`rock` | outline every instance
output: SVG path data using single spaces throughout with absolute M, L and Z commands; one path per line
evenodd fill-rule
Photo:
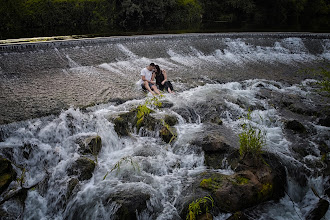
M 79 183 L 79 180 L 75 178 L 72 178 L 68 183 L 66 197 L 68 200 L 72 195 L 74 190 Z
M 205 213 L 207 214 L 203 214 L 196 217 L 198 218 L 195 220 L 213 220 L 213 216 L 209 213 Z
M 90 136 L 88 137 L 83 137 L 79 138 L 76 142 L 79 146 L 80 147 L 79 152 L 83 154 L 87 154 L 98 155 L 102 147 L 102 141 L 100 136 Z
M 159 155 L 161 152 L 161 148 L 157 146 L 144 145 L 144 146 L 134 148 L 134 154 L 133 152 L 132 156 L 139 156 L 146 157 Z
M 119 136 L 128 136 L 129 134 L 129 125 L 127 121 L 123 117 L 119 117 L 114 120 L 114 129 Z
M 319 119 L 318 124 L 322 126 L 329 127 L 330 127 L 330 116 L 325 117 L 327 118 L 323 118 Z
M 138 133 L 142 127 L 150 131 L 154 131 L 162 126 L 161 120 L 157 119 L 156 119 L 149 114 L 153 112 L 151 109 L 149 109 L 150 113 L 148 114 L 144 114 L 139 120 L 137 116 L 139 111 L 138 108 L 133 109 L 129 112 L 121 114 L 114 121 L 114 128 L 118 135 L 121 136 L 128 136 L 130 132 L 135 132 L 135 128 Z
M 160 131 L 159 130 L 159 135 L 162 139 L 164 142 L 169 143 L 170 143 L 176 138 L 177 134 L 176 129 L 173 127 L 165 126 L 164 125 Z
M 16 172 L 13 170 L 12 165 L 10 161 L 0 156 L 0 194 L 2 194 L 7 188 L 12 181 L 16 179 Z
M 175 107 L 171 109 L 183 117 L 184 120 L 190 123 L 194 123 L 199 121 L 199 117 L 196 113 L 196 111 L 192 108 L 187 106 L 185 107 Z
M 226 220 L 249 220 L 244 213 L 239 211 L 240 212 L 236 212 L 231 216 Z
M 169 108 L 173 107 L 174 104 L 173 103 L 166 100 L 162 101 L 162 103 L 160 107 L 161 108 Z
M 318 116 L 320 115 L 316 109 L 312 109 L 310 105 L 307 105 L 301 102 L 299 102 L 295 101 L 294 103 L 289 106 L 289 110 L 290 110 L 295 113 L 308 116 Z
M 175 126 L 178 122 L 177 118 L 174 116 L 169 115 L 165 115 L 164 122 L 170 126 Z
M 137 212 L 140 213 L 144 210 L 147 209 L 147 202 L 150 198 L 150 194 L 141 190 L 134 188 L 116 192 L 107 199 L 106 203 L 109 204 L 112 202 L 114 202 L 120 206 L 117 211 L 115 215 L 116 215 L 115 219 L 120 220 L 124 219 L 128 219 L 132 220 L 137 219 L 136 214 Z
M 228 212 L 236 212 L 256 205 L 269 200 L 272 199 L 273 191 L 273 183 L 269 181 L 268 172 L 270 171 L 265 171 L 261 173 L 256 174 L 250 171 L 246 170 L 247 171 L 242 171 L 232 175 L 225 175 L 217 173 L 214 173 L 208 178 L 203 179 L 200 183 L 200 187 L 201 187 L 211 192 L 212 197 L 213 197 L 217 204 L 219 209 Z M 261 180 L 258 176 L 258 174 L 262 174 L 265 179 Z
M 320 199 L 318 203 L 317 203 L 315 208 L 309 212 L 306 218 L 306 219 L 311 220 L 321 220 L 327 212 L 329 207 L 329 203 L 328 201 L 324 199 Z
M 292 130 L 292 131 L 300 133 L 304 133 L 306 132 L 306 128 L 299 122 L 296 120 L 290 120 L 292 121 L 287 121 L 285 124 L 285 128 L 288 129 Z
M 314 152 L 314 148 L 316 147 L 310 145 L 309 143 L 297 143 L 299 144 L 295 144 L 291 146 L 293 151 L 300 155 L 302 158 L 308 156 L 308 155 L 319 156 Z
M 71 164 L 67 170 L 68 175 L 76 175 L 80 181 L 87 180 L 91 178 L 93 174 L 93 172 L 95 168 L 95 162 L 89 159 L 84 157 L 81 157 Z
M 234 156 L 236 157 L 240 156 L 234 152 L 238 150 L 234 147 L 230 145 L 235 144 L 231 142 L 225 137 L 230 137 L 231 137 L 231 135 L 223 129 L 218 129 L 215 131 L 210 131 L 203 134 L 201 134 L 201 137 L 196 138 L 192 143 L 194 145 L 201 147 L 204 152 L 204 156 L 205 160 L 204 161 L 206 166 L 216 169 L 225 168 L 222 163 L 223 159 L 226 158 Z M 225 136 L 218 132 L 218 131 L 222 131 L 226 136 Z
M 223 121 L 219 118 L 221 117 L 215 116 L 214 117 L 210 119 L 210 122 L 218 125 L 222 125 L 223 123 Z
M 234 213 L 260 204 L 270 200 L 277 200 L 284 196 L 284 192 L 286 181 L 286 173 L 284 167 L 275 155 L 269 154 L 265 160 L 261 159 L 257 161 L 252 157 L 247 154 L 245 158 L 239 161 L 238 165 L 234 167 L 235 173 L 231 175 L 226 175 L 211 171 L 205 172 L 196 177 L 194 182 L 190 186 L 183 190 L 182 197 L 178 199 L 177 209 L 183 219 L 187 213 L 189 204 L 197 198 L 201 198 L 209 194 L 213 198 L 216 209 L 226 212 Z

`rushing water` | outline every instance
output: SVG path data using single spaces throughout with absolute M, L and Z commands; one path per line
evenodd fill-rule
M 329 186 L 329 178 L 317 172 L 322 169 L 315 165 L 322 157 L 317 145 L 318 141 L 324 141 L 329 147 L 329 127 L 320 126 L 314 118 L 308 117 L 300 120 L 314 134 L 302 141 L 310 143 L 312 153 L 302 158 L 293 152 L 292 147 L 295 143 L 284 129 L 284 122 L 295 117 L 277 106 L 271 98 L 262 98 L 263 90 L 267 89 L 285 97 L 294 97 L 305 105 L 330 105 L 318 93 L 313 80 L 304 80 L 293 71 L 297 68 L 315 65 L 320 62 L 330 62 L 330 41 L 324 36 L 277 36 L 272 39 L 265 37 L 206 35 L 179 37 L 140 37 L 138 41 L 132 40 L 109 42 L 82 46 L 78 41 L 69 47 L 65 45 L 38 45 L 36 51 L 29 48 L 22 52 L 15 51 L 15 46 L 1 53 L 1 88 L 4 93 L 1 97 L 2 116 L 12 122 L 16 114 L 21 114 L 18 119 L 34 116 L 31 110 L 43 106 L 44 112 L 57 113 L 51 105 L 57 105 L 60 101 L 64 109 L 58 114 L 21 121 L 1 126 L 0 153 L 15 163 L 15 169 L 20 176 L 23 171 L 17 167 L 25 167 L 24 186 L 29 187 L 43 180 L 42 186 L 29 190 L 23 206 L 16 200 L 8 200 L 2 206 L 13 218 L 34 219 L 113 219 L 121 205 L 108 199 L 119 193 L 130 195 L 151 195 L 147 202 L 147 209 L 137 214 L 138 219 L 179 219 L 177 201 L 185 187 L 189 186 L 195 176 L 205 171 L 203 152 L 192 150 L 192 141 L 201 133 L 209 131 L 211 125 L 203 121 L 203 114 L 211 109 L 221 107 L 216 113 L 222 120 L 224 129 L 232 131 L 236 137 L 241 130 L 242 116 L 247 114 L 248 108 L 253 109 L 251 113 L 253 124 L 266 132 L 267 145 L 264 150 L 275 154 L 287 162 L 288 176 L 287 194 L 278 203 L 270 202 L 249 213 L 249 219 L 303 219 L 319 200 L 311 191 L 312 185 L 321 196 Z M 169 108 L 155 109 L 155 118 L 168 114 L 176 116 L 179 122 L 176 126 L 178 133 L 177 139 L 172 145 L 163 143 L 157 133 L 134 133 L 128 137 L 119 137 L 114 130 L 113 118 L 145 102 L 144 95 L 135 85 L 139 77 L 138 70 L 152 61 L 167 69 L 177 91 L 175 95 L 166 94 L 160 101 L 174 104 Z M 79 182 L 69 199 L 67 195 L 68 184 L 72 177 L 67 172 L 68 166 L 81 156 L 76 140 L 82 137 L 99 135 L 102 140 L 102 148 L 97 158 L 92 178 Z M 140 169 L 136 169 L 129 163 L 122 163 L 119 172 L 109 172 L 118 161 L 128 155 Z M 307 184 L 298 184 L 299 179 L 289 170 L 299 170 L 307 176 Z M 82 110 L 75 107 L 79 104 L 88 104 L 93 101 L 104 103 Z M 216 172 L 227 174 L 233 173 L 230 167 L 225 166 Z M 231 214 L 219 213 L 214 219 L 227 219 Z M 21 111 L 27 111 L 26 115 L 15 110 L 13 115 L 9 111 L 17 108 Z M 114 98 L 130 99 L 116 104 Z M 21 100 L 33 103 L 26 103 L 22 110 Z M 329 209 L 324 219 L 330 219 Z M 237 148 L 237 140 L 233 140 L 233 145 Z M 14 60 L 20 57 L 26 57 L 21 61 Z M 64 108 L 71 103 L 74 107 Z M 182 109 L 190 113 L 184 115 Z M 104 96 L 100 99 L 101 92 Z M 75 98 L 74 102 L 68 101 Z

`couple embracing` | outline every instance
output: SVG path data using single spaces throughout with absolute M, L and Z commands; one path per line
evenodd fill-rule
M 141 74 L 142 80 L 141 85 L 144 90 L 148 90 L 151 94 L 155 95 L 156 94 L 160 94 L 159 90 L 165 90 L 169 92 L 170 93 L 174 94 L 173 87 L 170 81 L 167 80 L 167 75 L 165 70 L 161 70 L 159 66 L 154 64 L 155 63 L 151 63 L 150 65 L 141 70 Z

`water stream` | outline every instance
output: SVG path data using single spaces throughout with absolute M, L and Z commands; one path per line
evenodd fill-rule
M 264 151 L 273 153 L 284 160 L 288 175 L 287 194 L 278 202 L 269 202 L 249 212 L 249 219 L 303 219 L 319 200 L 311 190 L 311 186 L 329 202 L 324 190 L 329 188 L 329 176 L 322 174 L 325 164 L 321 162 L 320 141 L 330 146 L 330 128 L 319 124 L 317 117 L 289 112 L 287 108 L 277 105 L 278 100 L 288 97 L 296 103 L 313 108 L 329 108 L 328 98 L 319 94 L 314 80 L 296 72 L 298 68 L 330 63 L 330 42 L 327 35 L 253 35 L 196 35 L 125 38 L 111 40 L 101 39 L 72 42 L 42 43 L 35 46 L 0 46 L 1 99 L 0 154 L 13 162 L 17 173 L 24 176 L 24 186 L 28 187 L 40 182 L 39 186 L 29 190 L 24 205 L 17 200 L 10 200 L 1 205 L 11 219 L 114 219 L 121 205 L 111 198 L 131 195 L 141 197 L 148 196 L 146 209 L 136 213 L 137 219 L 180 219 L 177 203 L 183 190 L 192 183 L 194 177 L 208 169 L 204 164 L 204 153 L 193 149 L 193 140 L 199 135 L 217 127 L 206 120 L 210 112 L 218 116 L 224 122 L 220 129 L 231 131 L 233 135 L 232 146 L 238 147 L 237 136 L 241 131 L 242 117 L 251 109 L 252 123 L 267 133 Z M 139 78 L 139 70 L 152 61 L 166 69 L 177 91 L 175 95 L 166 94 L 159 100 L 165 103 L 173 103 L 170 107 L 155 109 L 154 117 L 161 118 L 166 114 L 175 116 L 178 120 L 176 127 L 178 136 L 174 143 L 168 144 L 162 141 L 157 132 L 133 133 L 127 137 L 119 137 L 114 129 L 113 118 L 145 102 L 145 95 L 136 85 Z M 68 174 L 68 167 L 81 156 L 77 139 L 97 135 L 101 137 L 102 149 L 96 158 L 90 158 L 97 163 L 90 179 L 79 181 L 68 197 L 68 188 L 73 176 Z M 305 137 L 293 136 L 285 130 L 285 121 L 297 118 L 307 129 L 309 134 Z M 292 147 L 302 143 L 308 143 L 308 155 L 297 154 Z M 118 171 L 108 172 L 124 157 L 131 159 L 138 169 L 129 162 L 123 162 Z M 231 214 L 219 212 L 214 218 L 220 220 L 229 218 Z M 234 172 L 229 166 L 223 166 L 219 173 L 230 174 Z M 296 171 L 306 177 L 306 184 L 301 183 Z M 94 102 L 101 104 L 81 108 Z M 18 183 L 13 182 L 10 187 L 18 187 Z M 329 209 L 324 219 L 330 219 Z M 25 167 L 25 173 L 18 167 Z M 269 91 L 276 95 L 268 95 Z

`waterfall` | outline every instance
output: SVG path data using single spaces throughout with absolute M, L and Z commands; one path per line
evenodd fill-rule
M 180 219 L 180 202 L 185 191 L 194 182 L 196 177 L 211 170 L 205 163 L 205 153 L 193 144 L 198 137 L 216 131 L 226 138 L 233 149 L 239 148 L 238 135 L 242 130 L 243 117 L 250 111 L 252 124 L 266 133 L 266 144 L 262 151 L 276 156 L 283 164 L 287 173 L 286 194 L 278 201 L 270 201 L 246 213 L 250 219 L 304 219 L 319 200 L 313 193 L 312 187 L 326 200 L 330 201 L 325 192 L 329 187 L 329 175 L 323 174 L 325 166 L 321 144 L 329 145 L 329 127 L 319 124 L 326 114 L 321 111 L 329 107 L 328 98 L 318 92 L 317 81 L 297 70 L 301 68 L 317 67 L 330 61 L 330 43 L 328 34 L 246 34 L 197 34 L 118 37 L 10 45 L 0 45 L 0 68 L 1 85 L 0 155 L 12 162 L 18 180 L 11 183 L 9 189 L 27 188 L 37 185 L 27 191 L 26 199 L 22 203 L 12 198 L 0 205 L 10 218 L 35 219 L 115 219 L 118 213 L 123 214 L 122 207 L 136 208 L 135 219 Z M 147 101 L 150 97 L 134 86 L 139 79 L 139 70 L 153 61 L 166 71 L 176 90 L 176 95 L 166 94 L 158 100 L 164 104 L 162 108 L 153 107 L 152 116 L 158 120 L 168 115 L 176 118 L 178 122 L 173 126 L 177 132 L 177 138 L 171 143 L 164 142 L 159 134 L 159 127 L 152 131 L 143 128 L 139 131 L 132 129 L 129 136 L 120 136 L 115 129 L 115 119 Z M 79 159 L 94 166 L 89 179 L 74 171 L 74 165 Z M 95 140 L 102 139 L 102 147 L 98 153 L 84 153 L 82 142 Z M 297 119 L 306 129 L 306 133 L 296 134 L 286 127 L 286 122 Z M 231 176 L 235 171 L 223 159 L 221 167 L 213 172 Z M 232 215 L 220 210 L 213 219 L 226 219 Z M 222 125 L 212 122 L 214 116 L 222 120 Z M 330 218 L 329 209 L 324 218 Z M 5 191 L 0 200 L 5 199 Z

